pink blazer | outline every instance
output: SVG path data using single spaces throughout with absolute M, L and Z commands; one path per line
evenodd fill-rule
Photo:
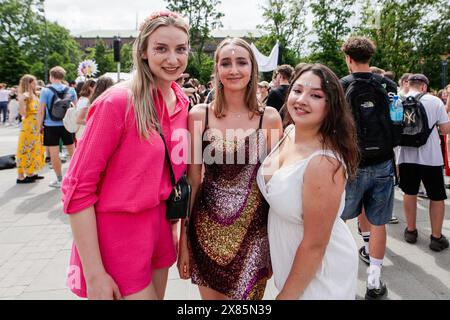
M 140 138 L 137 129 L 133 108 L 127 108 L 128 98 L 128 91 L 124 88 L 112 88 L 95 102 L 90 108 L 83 137 L 79 142 L 68 171 L 62 185 L 64 212 L 68 214 L 79 212 L 95 204 L 96 212 L 136 213 L 148 210 L 157 206 L 169 197 L 172 187 L 163 142 L 158 133 L 153 133 L 149 141 Z M 164 135 L 172 157 L 172 149 L 176 148 L 174 154 L 183 158 L 172 163 L 177 181 L 186 170 L 188 150 L 188 133 L 187 122 L 189 101 L 178 84 L 172 82 L 172 87 L 177 97 L 175 112 L 169 117 L 165 103 L 159 90 L 155 92 L 155 105 L 160 118 Z

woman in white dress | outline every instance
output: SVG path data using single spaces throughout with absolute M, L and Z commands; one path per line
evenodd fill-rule
M 358 156 L 355 126 L 341 86 L 337 77 L 328 67 L 318 64 L 304 66 L 296 75 L 288 92 L 287 105 L 288 115 L 291 125 L 287 127 L 283 138 L 265 160 L 258 173 L 258 185 L 270 206 L 268 226 L 270 249 L 275 285 L 279 291 L 277 299 L 355 299 L 358 267 L 357 247 L 352 235 L 340 216 L 345 204 L 345 188 L 347 177 L 354 175 L 358 162 Z

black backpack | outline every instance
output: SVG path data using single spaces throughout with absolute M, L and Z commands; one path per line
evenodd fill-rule
M 403 109 L 403 114 L 402 129 L 400 141 L 400 146 L 416 147 L 416 148 L 420 147 L 426 143 L 430 135 L 436 124 L 430 129 L 426 110 L 420 100 L 426 93 L 423 93 L 416 96 L 410 96 L 402 101 Z
M 62 121 L 67 111 L 72 105 L 72 98 L 69 92 L 69 88 L 67 86 L 61 93 L 51 86 L 47 87 L 54 93 L 51 103 L 48 107 L 49 115 L 52 121 Z
M 352 108 L 352 112 L 355 119 L 357 130 L 358 144 L 363 162 L 393 155 L 393 149 L 397 144 L 392 121 L 390 117 L 389 106 L 390 100 L 387 92 L 375 75 L 371 75 L 369 79 L 358 78 L 353 76 L 352 81 L 346 91 L 346 98 Z

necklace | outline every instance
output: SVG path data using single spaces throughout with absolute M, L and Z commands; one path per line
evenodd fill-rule
M 230 110 L 226 110 L 233 115 L 235 117 L 240 118 L 243 113 L 244 115 L 244 112 L 234 112 Z

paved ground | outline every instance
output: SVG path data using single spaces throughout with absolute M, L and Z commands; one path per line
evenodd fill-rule
M 67 217 L 63 214 L 60 191 L 48 187 L 48 182 L 54 178 L 54 173 L 47 167 L 42 173 L 46 179 L 31 185 L 15 185 L 16 170 L 0 170 L 0 299 L 77 299 L 65 288 L 65 275 L 72 241 L 70 228 Z M 402 210 L 401 193 L 397 190 L 394 209 L 395 213 L 400 219 L 400 223 L 396 225 L 388 225 L 388 243 L 383 274 L 389 290 L 389 299 L 397 300 L 410 299 L 450 299 L 450 249 L 440 253 L 433 252 L 428 248 L 430 229 L 428 215 L 428 201 L 420 199 L 418 209 L 419 242 L 414 246 L 403 241 L 403 232 L 405 225 Z M 190 300 L 199 299 L 198 289 L 187 281 L 180 280 L 175 268 L 171 268 L 166 298 L 175 300 L 182 299 Z M 0 126 L 0 156 L 15 153 L 18 133 L 18 128 Z M 366 266 L 360 261 L 357 297 L 363 299 L 365 292 Z M 446 200 L 446 217 L 443 233 L 450 237 L 450 202 Z M 277 292 L 271 280 L 264 299 L 273 299 Z M 351 221 L 349 225 L 358 244 L 362 246 L 362 238 L 358 236 L 355 221 Z

